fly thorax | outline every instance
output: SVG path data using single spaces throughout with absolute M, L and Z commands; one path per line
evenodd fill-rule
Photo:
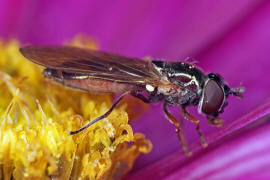
M 171 83 L 169 84 L 164 84 L 160 85 L 157 89 L 158 94 L 162 94 L 166 96 L 166 95 L 170 96 L 171 95 L 177 95 L 182 91 L 178 91 L 180 90 L 178 85 L 176 85 Z
M 177 93 L 171 94 L 171 97 L 167 97 L 168 101 L 172 101 L 171 105 L 195 105 L 199 102 L 201 90 L 199 83 L 195 76 L 190 75 L 185 73 L 175 73 L 170 76 L 170 81 L 179 86 L 179 87 L 176 92 Z
M 174 105 L 194 105 L 198 104 L 200 97 L 202 93 L 201 91 L 206 77 L 202 71 L 194 66 L 194 65 L 182 62 L 172 62 L 152 61 L 153 66 L 154 68 L 161 78 L 161 82 L 164 77 L 167 79 L 163 82 L 167 82 L 167 84 L 162 82 L 160 86 L 158 86 L 157 92 L 163 95 L 165 99 L 167 104 Z

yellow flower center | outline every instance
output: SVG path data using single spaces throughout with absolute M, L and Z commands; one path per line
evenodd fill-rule
M 138 133 L 133 135 L 132 127 L 127 123 L 129 119 L 126 110 L 127 105 L 124 104 L 114 110 L 109 117 L 102 120 L 81 133 L 73 136 L 69 135 L 69 131 L 77 129 L 96 117 L 106 112 L 112 104 L 113 96 L 107 95 L 89 94 L 85 92 L 75 91 L 53 83 L 44 79 L 41 74 L 42 68 L 24 59 L 18 50 L 21 45 L 16 41 L 4 42 L 0 41 L 0 157 L 0 179 L 9 179 L 12 177 L 16 179 L 40 179 L 46 177 L 64 179 L 83 179 L 87 178 L 92 179 L 107 179 L 123 177 L 131 169 L 136 158 L 142 153 L 147 153 L 151 151 L 152 146 L 151 142 L 145 139 L 143 135 Z M 87 48 L 96 48 L 96 42 L 83 36 L 79 36 L 71 42 L 72 45 Z

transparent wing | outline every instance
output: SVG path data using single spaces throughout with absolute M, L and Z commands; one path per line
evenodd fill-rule
M 64 46 L 28 46 L 20 49 L 21 53 L 28 59 L 40 65 L 54 69 L 85 75 L 92 77 L 115 81 L 120 82 L 135 83 L 144 84 L 152 84 L 154 85 L 159 83 L 160 78 L 153 68 L 151 62 L 144 61 L 136 58 L 130 58 L 109 53 L 98 51 L 83 49 L 74 47 Z

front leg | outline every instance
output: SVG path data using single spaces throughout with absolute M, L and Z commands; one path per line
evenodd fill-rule
M 208 124 L 215 126 L 220 128 L 223 127 L 223 119 L 222 119 L 218 117 L 207 116 L 208 122 Z
M 179 123 L 175 118 L 168 110 L 166 105 L 167 105 L 164 101 L 163 103 L 163 110 L 165 114 L 168 119 L 176 128 L 176 133 L 180 141 L 183 151 L 189 156 L 191 156 L 192 153 L 188 150 L 186 141 L 184 135 L 183 129 L 181 127 Z
M 197 125 L 196 127 L 196 131 L 197 131 L 200 137 L 201 143 L 203 147 L 207 147 L 207 144 L 203 135 L 200 130 L 200 124 L 199 120 L 194 117 L 187 111 L 185 106 L 181 106 L 182 108 L 182 110 L 184 114 L 185 118 L 189 119 L 189 120 Z

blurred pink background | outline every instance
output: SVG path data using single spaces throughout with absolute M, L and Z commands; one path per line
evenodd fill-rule
M 60 44 L 71 39 L 81 32 L 97 39 L 101 46 L 101 50 L 117 53 L 128 56 L 141 58 L 148 56 L 158 59 L 162 59 L 178 61 L 182 60 L 187 56 L 195 58 L 199 63 L 197 64 L 206 72 L 219 72 L 231 86 L 238 86 L 242 84 L 247 89 L 243 99 L 229 98 L 229 104 L 222 116 L 226 125 L 251 111 L 261 104 L 270 100 L 270 70 L 270 50 L 270 1 L 264 0 L 243 0 L 195 1 L 173 0 L 169 1 L 161 0 L 157 1 L 153 0 L 146 1 L 142 0 L 136 1 L 118 0 L 114 1 L 96 0 L 57 0 L 0 0 L 0 39 L 6 39 L 15 38 L 24 43 L 39 44 Z M 165 118 L 162 112 L 160 104 L 154 104 L 144 116 L 132 123 L 136 132 L 143 132 L 153 143 L 154 147 L 152 153 L 140 157 L 134 168 L 138 169 L 159 159 L 173 152 L 181 150 L 178 140 L 174 133 L 174 128 Z M 185 121 L 185 133 L 189 143 L 199 139 L 194 125 L 189 122 Z M 190 111 L 202 120 L 202 132 L 206 134 L 218 130 L 207 125 L 204 117 L 197 114 L 195 110 Z M 178 108 L 171 108 L 175 116 L 180 119 Z

